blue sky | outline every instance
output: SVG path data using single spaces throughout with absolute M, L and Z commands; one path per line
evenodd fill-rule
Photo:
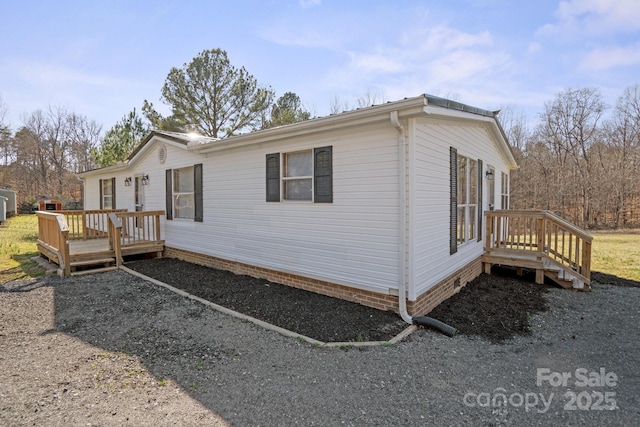
M 165 114 L 170 111 L 160 100 L 161 88 L 171 67 L 181 67 L 204 49 L 224 48 L 234 66 L 243 66 L 263 85 L 272 87 L 278 97 L 289 90 L 297 93 L 310 111 L 321 116 L 329 113 L 334 98 L 355 108 L 358 99 L 368 92 L 387 102 L 426 93 L 447 97 L 488 110 L 511 105 L 532 119 L 564 88 L 599 87 L 607 103 L 613 106 L 625 88 L 640 82 L 640 0 L 519 0 L 395 1 L 325 0 L 217 1 L 161 0 L 95 1 L 79 0 L 22 1 L 0 0 L 0 96 L 8 110 L 6 119 L 14 130 L 20 126 L 24 115 L 49 106 L 63 107 L 102 124 L 104 132 L 146 98 Z

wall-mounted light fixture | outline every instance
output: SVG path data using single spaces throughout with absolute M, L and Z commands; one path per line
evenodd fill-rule
M 486 177 L 489 181 L 493 181 L 494 179 L 494 172 L 492 170 L 488 170 L 487 172 L 486 170 Z
M 124 184 L 126 186 L 131 186 L 132 180 L 132 178 L 131 177 L 127 177 L 126 179 L 125 177 Z
M 142 180 L 142 185 L 148 185 L 149 181 L 149 178 L 148 173 L 147 175 L 143 175 Z

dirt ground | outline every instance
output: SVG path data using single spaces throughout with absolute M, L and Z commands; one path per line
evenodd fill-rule
M 233 310 L 323 342 L 388 341 L 409 326 L 394 312 L 384 312 L 357 304 L 278 284 L 259 279 L 196 265 L 175 259 L 157 258 L 127 263 L 127 267 L 197 296 Z M 483 274 L 428 315 L 456 328 L 460 334 L 480 336 L 498 343 L 519 334 L 527 334 L 529 330 L 528 320 L 531 315 L 546 310 L 543 294 L 547 285 L 540 286 L 531 282 L 531 276 L 517 278 L 514 270 L 495 268 L 492 275 Z
M 640 387 L 636 373 L 638 330 L 627 326 L 638 322 L 637 291 L 634 286 L 601 286 L 589 294 L 536 285 L 507 271 L 480 277 L 429 315 L 458 328 L 461 334 L 451 339 L 435 331 L 419 330 L 397 345 L 359 348 L 323 349 L 234 318 L 120 270 L 101 274 L 63 279 L 51 276 L 0 284 L 0 426 L 99 425 L 159 426 L 182 425 L 355 425 L 639 425 Z M 549 413 L 533 413 L 514 407 L 496 416 L 489 408 L 469 407 L 464 398 L 470 392 L 478 393 L 506 387 L 511 392 L 533 391 L 550 394 L 555 388 L 536 388 L 536 366 L 563 372 L 583 367 L 613 371 L 620 379 L 613 389 L 618 409 L 609 411 L 565 411 L 560 393 Z M 406 326 L 388 313 L 356 314 L 356 307 L 329 298 L 315 300 L 316 294 L 298 293 L 292 288 L 278 289 L 273 284 L 259 282 L 249 286 L 257 306 L 276 305 L 280 299 L 293 308 L 286 311 L 305 318 L 309 331 L 350 337 L 355 341 L 376 336 L 383 340 L 393 333 L 388 325 Z M 175 280 L 196 283 L 196 288 L 224 287 L 226 283 L 248 282 L 246 276 L 227 277 L 220 273 L 166 260 L 138 263 Z M 227 301 L 246 300 L 246 295 L 230 295 Z M 252 316 L 278 311 L 257 309 Z M 284 326 L 295 330 L 293 322 Z

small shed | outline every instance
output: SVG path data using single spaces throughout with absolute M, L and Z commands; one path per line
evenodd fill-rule
M 62 202 L 58 200 L 50 199 L 41 199 L 38 204 L 38 210 L 43 211 L 55 211 L 62 210 Z
M 6 189 L 0 189 L 0 196 L 7 198 L 4 212 L 7 219 L 18 214 L 17 206 L 17 192 L 12 190 Z
M 3 196 L 0 196 L 0 224 L 2 224 L 6 221 L 7 217 L 7 204 L 8 198 Z

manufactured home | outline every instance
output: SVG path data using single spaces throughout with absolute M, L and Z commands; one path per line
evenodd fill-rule
M 125 210 L 136 213 L 153 212 L 158 221 L 149 226 L 162 235 L 162 255 L 262 278 L 382 309 L 415 315 L 426 313 L 481 273 L 486 234 L 491 232 L 485 213 L 509 208 L 509 172 L 517 166 L 497 117 L 497 113 L 428 95 L 421 96 L 223 139 L 153 130 L 124 163 L 79 174 L 84 182 L 85 210 Z M 128 236 L 136 225 L 128 225 Z

